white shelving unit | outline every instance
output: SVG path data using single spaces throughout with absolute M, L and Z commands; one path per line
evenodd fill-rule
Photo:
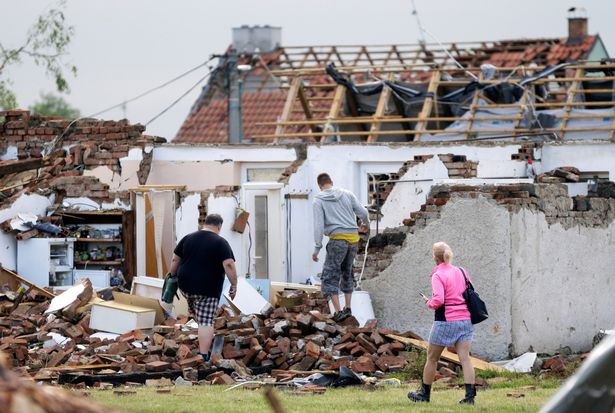
M 17 268 L 20 275 L 29 281 L 41 287 L 54 286 L 73 286 L 74 246 L 75 238 L 33 238 L 18 241 L 18 257 Z

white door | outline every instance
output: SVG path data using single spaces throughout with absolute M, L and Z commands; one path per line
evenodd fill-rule
M 283 233 L 282 208 L 280 192 L 281 185 L 276 183 L 260 183 L 256 184 L 243 184 L 245 208 L 250 214 L 248 230 L 243 238 L 244 251 L 248 259 L 246 260 L 247 272 L 257 279 L 268 279 L 272 281 L 286 281 L 283 241 Z

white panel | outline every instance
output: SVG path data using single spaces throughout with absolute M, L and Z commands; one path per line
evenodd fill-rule
M 137 329 L 150 329 L 154 327 L 155 313 L 153 310 L 143 311 L 138 312 L 98 305 L 93 305 L 91 313 L 90 328 L 95 330 L 121 334 Z

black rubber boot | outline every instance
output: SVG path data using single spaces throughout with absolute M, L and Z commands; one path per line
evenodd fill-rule
M 459 401 L 460 404 L 467 404 L 474 405 L 475 403 L 476 389 L 474 384 L 465 384 L 465 398 Z
M 412 401 L 417 402 L 429 402 L 430 400 L 431 385 L 429 385 L 422 383 L 421 385 L 421 389 L 418 391 L 413 392 L 409 392 L 407 397 Z

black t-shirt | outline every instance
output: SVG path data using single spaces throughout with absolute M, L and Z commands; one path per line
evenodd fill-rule
M 225 273 L 223 262 L 228 259 L 235 259 L 231 247 L 225 239 L 213 232 L 202 230 L 187 235 L 180 240 L 173 253 L 181 258 L 177 272 L 179 288 L 187 293 L 196 294 L 212 297 L 220 297 L 223 286 Z

